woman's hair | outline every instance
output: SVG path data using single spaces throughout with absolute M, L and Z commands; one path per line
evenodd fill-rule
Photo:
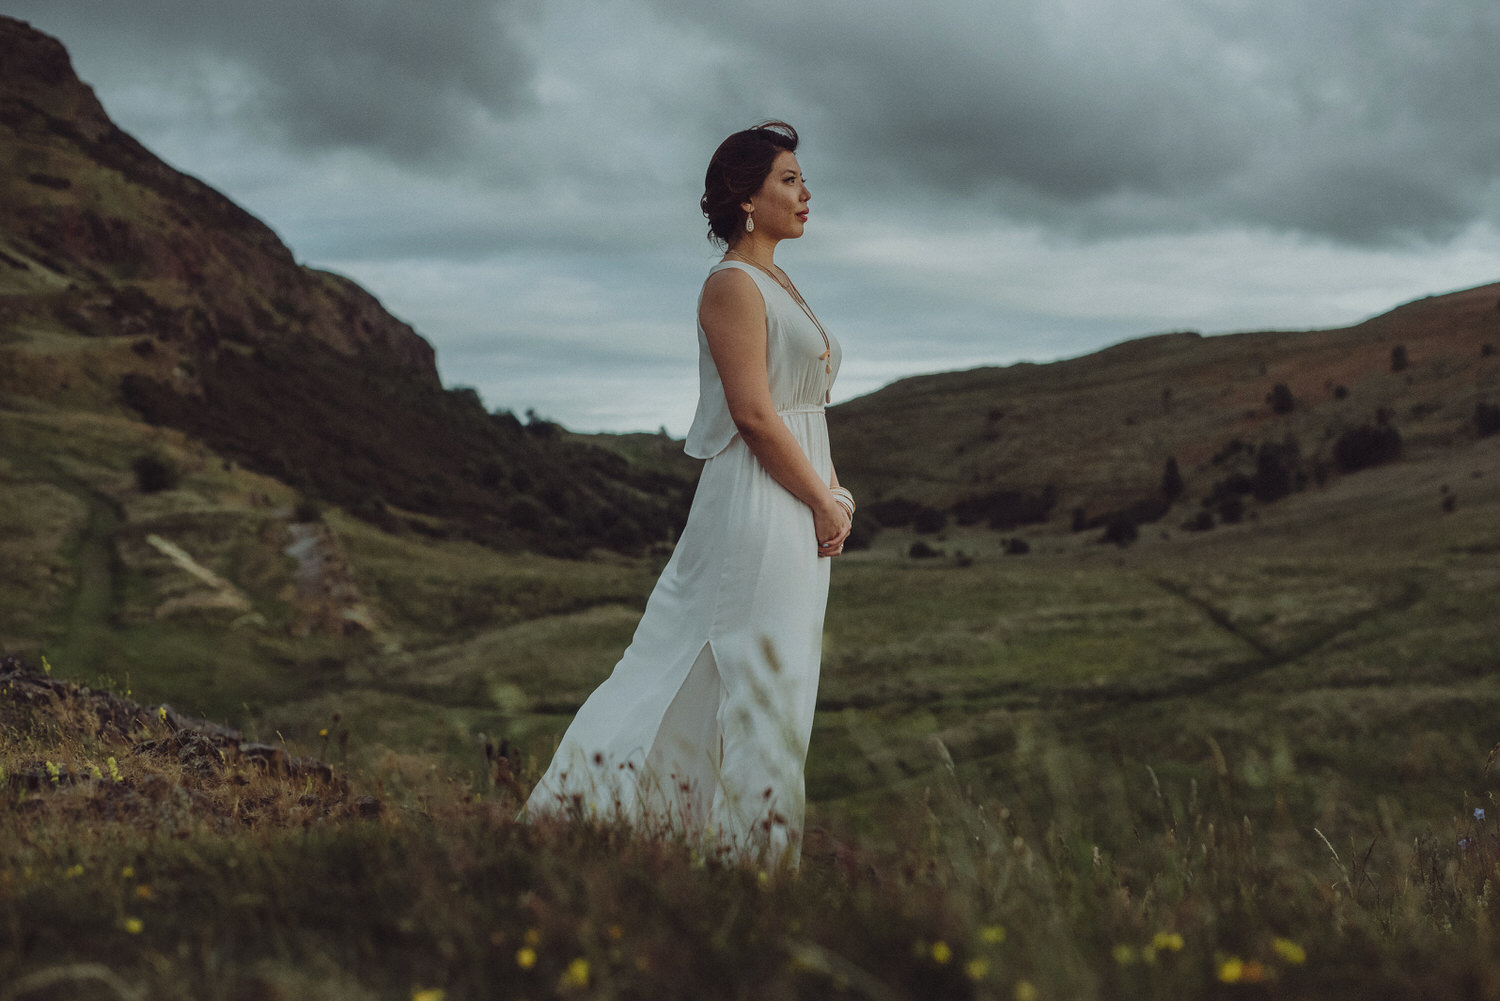
M 799 135 L 791 125 L 780 121 L 766 121 L 754 127 L 732 134 L 722 142 L 712 157 L 705 176 L 705 190 L 699 205 L 708 220 L 709 240 L 727 246 L 742 229 L 746 213 L 741 208 L 741 203 L 760 188 L 771 171 L 774 160 L 782 152 L 796 152 Z

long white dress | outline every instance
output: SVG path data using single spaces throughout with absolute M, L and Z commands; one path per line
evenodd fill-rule
M 586 815 L 621 817 L 645 829 L 681 832 L 735 858 L 798 861 L 805 802 L 803 771 L 814 714 L 830 561 L 818 556 L 811 509 L 769 476 L 737 433 L 700 323 L 700 399 L 685 451 L 705 461 L 686 525 L 630 643 L 610 676 L 583 704 L 527 804 L 527 816 Z M 736 266 L 755 280 L 766 306 L 769 389 L 774 406 L 822 478 L 832 474 L 824 402 L 842 355 L 836 340 L 828 343 L 791 296 L 764 272 L 739 262 L 725 261 L 709 272 Z

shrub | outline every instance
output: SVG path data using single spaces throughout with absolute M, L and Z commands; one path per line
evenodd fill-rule
M 946 513 L 933 508 L 922 506 L 913 517 L 912 524 L 914 531 L 924 534 L 930 534 L 940 532 L 947 526 L 948 518 Z
M 1485 437 L 1500 432 L 1500 406 L 1479 401 L 1476 405 L 1475 414 L 1475 424 L 1479 437 Z
M 906 498 L 892 497 L 867 505 L 868 512 L 881 527 L 892 528 L 913 525 L 919 518 L 928 521 L 935 515 L 942 514 L 924 504 Z
M 1123 549 L 1138 538 L 1138 528 L 1135 522 L 1125 517 L 1116 517 L 1106 525 L 1105 530 L 1099 541 L 1103 543 L 1112 543 Z
M 1024 555 L 1030 553 L 1031 548 L 1025 540 L 1020 538 L 1009 538 L 1005 543 L 1003 551 L 1005 555 Z
M 1392 461 L 1400 456 L 1402 448 L 1401 434 L 1393 427 L 1387 424 L 1376 426 L 1367 424 L 1344 431 L 1336 441 L 1334 449 L 1334 460 L 1342 472 L 1351 473 Z
M 1185 484 L 1180 473 L 1178 462 L 1174 456 L 1167 459 L 1164 471 L 1161 490 L 1164 497 L 1169 503 L 1175 502 L 1185 492 Z
M 321 506 L 315 501 L 308 499 L 303 499 L 296 505 L 293 515 L 293 521 L 299 523 L 312 523 L 322 521 L 323 513 Z
M 845 541 L 844 547 L 845 551 L 868 549 L 881 528 L 875 520 L 863 510 L 856 510 L 852 523 L 850 532 Z
M 1273 502 L 1291 493 L 1293 482 L 1292 473 L 1274 452 L 1262 452 L 1258 458 L 1256 474 L 1253 483 L 1253 494 L 1257 501 L 1264 503 Z
M 908 551 L 908 557 L 915 559 L 927 559 L 939 557 L 945 554 L 941 551 L 935 549 L 923 540 L 914 541 Z
M 1345 385 L 1339 384 L 1334 388 L 1333 393 L 1335 399 L 1340 400 L 1346 399 L 1349 395 L 1349 390 Z
M 1199 532 L 1211 530 L 1215 525 L 1212 513 L 1207 510 L 1200 510 L 1193 518 L 1182 524 L 1184 530 Z
M 180 470 L 174 461 L 159 453 L 149 453 L 137 457 L 132 463 L 132 469 L 135 475 L 138 489 L 143 493 L 153 493 L 175 489 L 180 481 Z
M 1407 351 L 1404 345 L 1397 345 L 1391 349 L 1391 360 L 1390 364 L 1392 373 L 1398 373 L 1404 371 L 1408 366 L 1409 361 Z
M 1046 522 L 1056 501 L 1056 487 L 1050 484 L 1037 493 L 1019 490 L 1003 490 L 967 497 L 954 504 L 952 510 L 959 525 L 971 525 L 983 521 L 992 529 L 1003 531 L 1011 530 L 1021 525 Z
M 1274 413 L 1279 415 L 1289 413 L 1294 409 L 1295 403 L 1294 398 L 1288 386 L 1284 383 L 1277 383 L 1273 388 L 1272 392 L 1267 395 L 1266 400 L 1271 406 Z
M 1239 497 L 1231 496 L 1222 500 L 1217 507 L 1217 515 L 1221 524 L 1238 524 L 1244 520 L 1244 503 Z

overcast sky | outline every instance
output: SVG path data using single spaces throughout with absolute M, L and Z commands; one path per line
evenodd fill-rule
M 1343 326 L 1420 296 L 1500 280 L 1500 13 L 1496 0 L 1372 0 L 1327 5 L 1297 0 L 620 0 L 254 0 L 0 0 L 0 9 L 59 37 L 116 122 L 174 165 L 209 182 L 269 223 L 303 262 L 352 276 L 434 343 L 445 384 L 477 387 L 490 409 L 534 410 L 578 430 L 687 430 L 696 397 L 694 301 L 714 252 L 697 206 L 708 156 L 724 135 L 770 116 L 788 119 L 804 134 L 800 158 L 813 196 L 808 234 L 776 255 L 846 351 L 836 402 L 909 374 L 1073 356 L 1145 333 Z

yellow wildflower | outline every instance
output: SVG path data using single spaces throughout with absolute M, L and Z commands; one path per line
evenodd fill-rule
M 1121 965 L 1127 965 L 1136 961 L 1137 957 L 1136 950 L 1131 946 L 1124 944 L 1118 944 L 1113 947 L 1112 954 L 1115 961 Z
M 442 989 L 434 988 L 428 988 L 424 989 L 414 989 L 412 995 L 412 1001 L 444 1001 L 446 994 Z
M 523 940 L 527 946 L 536 946 L 540 941 L 540 932 L 535 928 L 530 928 L 524 933 Z
M 952 957 L 952 949 L 943 941 L 940 940 L 932 944 L 930 951 L 931 957 L 936 964 L 943 965 L 949 962 Z
M 144 927 L 144 923 L 141 919 L 134 917 L 126 917 L 123 921 L 123 927 L 126 932 L 133 935 L 142 933 Z
M 72 879 L 83 875 L 85 870 L 81 864 L 74 864 L 65 871 L 65 878 Z
M 973 959 L 965 964 L 965 971 L 967 975 L 971 980 L 978 981 L 984 979 L 987 975 L 989 971 L 989 962 L 982 957 Z
M 1306 960 L 1306 953 L 1304 948 L 1289 939 L 1278 937 L 1273 940 L 1273 951 L 1285 962 L 1291 965 L 1302 965 Z
M 589 963 L 584 957 L 574 958 L 567 968 L 562 978 L 563 985 L 571 987 L 583 988 L 588 986 L 590 971 Z
M 133 866 L 126 865 L 128 866 L 123 867 L 120 874 L 122 878 L 129 879 L 133 878 L 136 875 Z
M 1217 976 L 1220 981 L 1227 984 L 1232 984 L 1240 982 L 1244 975 L 1245 965 L 1242 960 L 1237 957 L 1231 957 L 1221 962 L 1219 966 Z
M 41 661 L 44 672 L 44 674 L 49 675 L 52 673 L 52 667 L 47 657 L 43 654 Z
M 1014 993 L 1015 1001 L 1038 1001 L 1039 993 L 1035 986 L 1028 981 L 1024 980 L 1017 982 Z
M 999 925 L 987 925 L 980 928 L 980 936 L 982 941 L 987 944 L 999 944 L 1004 942 L 1006 938 L 1006 932 L 1003 926 Z
M 326 738 L 329 736 L 329 732 L 327 728 L 320 728 L 318 736 L 321 738 Z
M 524 970 L 529 970 L 533 968 L 537 961 L 537 954 L 535 950 L 528 945 L 518 950 L 515 957 L 517 965 Z
M 1152 947 L 1156 952 L 1169 951 L 1181 951 L 1184 947 L 1184 939 L 1180 933 L 1172 932 L 1159 932 L 1153 937 Z
M 45 763 L 45 768 L 49 776 L 50 780 L 53 784 L 57 784 L 60 780 L 60 775 L 61 771 L 59 766 L 48 759 Z
M 159 721 L 165 723 L 167 719 L 167 710 L 164 705 L 158 707 L 157 713 Z
M 112 781 L 119 783 L 122 779 L 115 756 L 109 756 L 106 762 Z

